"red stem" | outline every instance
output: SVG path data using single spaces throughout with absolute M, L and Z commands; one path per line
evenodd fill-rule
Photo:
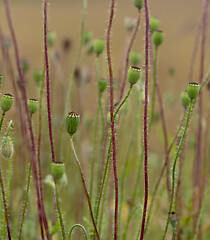
M 27 101 L 27 97 L 26 93 L 24 76 L 21 67 L 19 54 L 17 42 L 12 22 L 10 11 L 9 1 L 8 0 L 4 0 L 5 7 L 7 19 L 12 39 L 14 47 L 15 53 L 16 63 L 19 75 L 20 80 L 21 94 L 23 102 L 29 130 L 30 139 L 31 143 L 29 147 L 29 152 L 31 156 L 31 160 L 33 168 L 35 183 L 37 198 L 37 205 L 38 209 L 41 232 L 42 239 L 44 239 L 44 233 L 42 223 L 44 223 L 45 228 L 47 236 L 47 239 L 50 239 L 49 234 L 48 228 L 48 224 L 46 219 L 43 219 L 43 211 L 44 205 L 45 204 L 41 203 L 40 197 L 38 177 L 37 171 L 36 160 L 36 155 L 34 137 L 30 115 L 28 110 Z
M 55 162 L 54 148 L 53 143 L 52 130 L 51 115 L 50 98 L 50 88 L 49 71 L 48 54 L 47 37 L 47 0 L 44 0 L 44 48 L 45 58 L 46 72 L 46 76 L 47 94 L 47 105 L 48 117 L 49 135 L 51 148 L 52 158 L 52 162 Z
M 144 207 L 143 211 L 142 220 L 141 231 L 140 240 L 143 240 L 144 236 L 145 227 L 146 215 L 147 211 L 148 193 L 148 166 L 147 168 L 148 162 L 148 145 L 147 132 L 148 128 L 147 123 L 148 100 L 148 65 L 149 59 L 148 55 L 149 47 L 149 16 L 148 5 L 147 0 L 144 0 L 145 15 L 146 25 L 145 34 L 146 38 L 145 43 L 145 98 L 144 117 L 144 152 L 145 150 L 144 157 L 144 166 L 145 188 Z
M 110 50 L 110 36 L 113 19 L 114 13 L 114 8 L 115 0 L 111 0 L 111 8 L 109 21 L 107 33 L 107 39 L 106 43 L 107 47 L 107 55 L 109 72 L 110 84 L 110 105 L 111 125 L 112 140 L 113 156 L 113 166 L 114 172 L 115 192 L 115 207 L 114 226 L 114 240 L 117 240 L 118 224 L 118 182 L 117 171 L 116 152 L 115 132 L 114 126 L 113 107 L 113 77 L 111 61 Z

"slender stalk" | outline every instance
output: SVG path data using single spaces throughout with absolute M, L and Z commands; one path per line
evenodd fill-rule
M 86 240 L 88 240 L 88 237 L 87 232 L 85 228 L 85 227 L 80 224 L 74 224 L 71 228 L 69 234 L 69 240 L 71 240 L 71 236 L 74 229 L 75 228 L 77 227 L 82 229 L 84 233 L 85 237 Z
M 171 198 L 169 208 L 167 220 L 165 230 L 162 239 L 163 240 L 165 239 L 167 233 L 170 217 L 170 216 L 172 209 L 174 196 L 175 184 L 176 166 L 176 165 L 179 155 L 183 142 L 187 132 L 187 130 L 189 123 L 190 117 L 194 103 L 194 101 L 191 101 L 189 107 L 186 122 L 182 137 L 181 138 L 175 157 L 172 172 L 172 183 L 171 194 Z
M 4 208 L 4 211 L 6 223 L 8 236 L 8 239 L 11 240 L 11 233 L 9 223 L 8 214 L 7 203 L 5 194 L 3 182 L 3 178 L 1 168 L 0 170 L 0 183 L 2 191 L 2 196 Z
M 148 193 L 148 166 L 147 168 L 148 162 L 148 135 L 147 137 L 148 131 L 147 121 L 148 103 L 148 78 L 149 58 L 148 54 L 149 48 L 149 13 L 147 0 L 144 0 L 145 16 L 146 22 L 145 37 L 146 35 L 145 46 L 145 97 L 144 116 L 144 170 L 145 186 L 144 205 L 142 218 L 141 231 L 140 240 L 143 240 L 144 236 L 145 227 L 146 215 L 147 211 Z
M 98 240 L 100 240 L 99 234 L 97 228 L 93 214 L 92 207 L 89 194 L 88 195 L 87 187 L 85 181 L 84 175 L 82 170 L 80 162 L 76 153 L 72 137 L 70 137 L 70 139 L 72 150 L 74 154 L 76 161 L 76 162 L 78 166 L 82 182 L 83 186 L 83 188 L 85 192 L 87 199 L 89 207 L 91 217 L 95 232 L 96 232 L 96 236 Z
M 56 182 L 55 185 L 56 199 L 56 203 L 59 217 L 61 229 L 63 240 L 64 240 L 66 239 L 65 234 L 64 222 L 63 221 L 62 214 L 59 201 L 58 186 L 58 182 Z
M 0 134 L 1 132 L 1 131 L 3 123 L 4 117 L 5 117 L 5 113 L 3 112 L 1 117 L 0 124 Z

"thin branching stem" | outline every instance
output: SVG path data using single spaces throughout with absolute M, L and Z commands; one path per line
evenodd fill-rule
M 71 240 L 71 236 L 74 229 L 74 228 L 78 227 L 76 228 L 81 228 L 83 230 L 84 234 L 86 240 L 88 240 L 88 237 L 87 232 L 84 226 L 80 224 L 74 224 L 71 228 L 69 234 L 69 240 Z

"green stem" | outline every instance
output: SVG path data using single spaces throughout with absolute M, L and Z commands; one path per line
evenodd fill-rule
M 72 230 L 73 232 L 74 228 L 78 227 L 82 229 L 84 233 L 85 237 L 86 240 L 88 240 L 88 237 L 87 232 L 85 228 L 85 227 L 80 224 L 74 224 L 71 228 L 69 234 L 69 240 L 71 240 Z
M 146 225 L 146 229 L 145 234 L 147 230 L 149 225 L 151 216 L 152 210 L 154 203 L 154 202 L 158 188 L 160 184 L 161 180 L 163 176 L 164 171 L 166 166 L 166 158 L 165 161 L 160 173 L 159 177 L 154 188 L 154 190 L 152 194 L 151 203 L 149 207 L 147 221 Z M 169 155 L 176 140 L 183 125 L 186 115 L 186 111 L 184 111 L 183 116 L 181 120 L 180 124 L 174 137 L 168 149 L 168 153 L 166 157 L 167 159 Z
M 157 51 L 158 47 L 156 45 L 155 47 L 154 63 L 153 76 L 153 83 L 152 98 L 151 116 L 150 122 L 149 125 L 149 131 L 150 131 L 152 123 L 153 123 L 155 114 L 155 104 L 156 88 L 156 77 L 157 61 Z
M 179 155 L 184 139 L 186 135 L 188 126 L 189 124 L 190 117 L 192 110 L 191 112 L 194 102 L 195 101 L 191 101 L 189 106 L 188 113 L 184 130 L 175 156 L 172 172 L 172 181 L 171 198 L 169 208 L 167 220 L 165 230 L 162 239 L 163 240 L 165 239 L 167 233 L 170 217 L 170 215 L 172 210 L 174 194 L 175 186 L 175 179 L 176 169 L 176 165 Z
M 100 240 L 99 234 L 97 228 L 93 213 L 92 208 L 92 207 L 89 194 L 88 195 L 87 187 L 86 185 L 84 176 L 80 162 L 76 153 L 76 152 L 73 141 L 72 137 L 71 135 L 70 139 L 72 150 L 74 154 L 76 161 L 77 165 L 79 169 L 80 174 L 83 186 L 83 188 L 85 192 L 88 202 L 89 209 L 92 221 L 96 234 L 98 240 Z
M 66 239 L 65 234 L 64 222 L 63 221 L 62 214 L 60 206 L 59 198 L 58 187 L 58 183 L 57 180 L 55 184 L 56 200 L 57 207 L 60 223 L 61 231 L 63 239 L 64 240 Z
M 1 117 L 0 124 L 0 134 L 1 132 L 1 131 L 3 123 L 4 117 L 5 117 L 5 113 L 3 112 Z
M 210 76 L 210 72 L 209 72 L 204 79 L 200 87 L 199 92 L 201 92 L 203 88 L 209 80 Z

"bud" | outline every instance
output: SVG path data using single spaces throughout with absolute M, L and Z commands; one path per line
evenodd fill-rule
M 187 92 L 183 91 L 180 96 L 181 103 L 184 108 L 187 109 L 187 107 L 188 107 L 190 102 L 190 98 L 188 96 Z
M 9 159 L 12 155 L 14 151 L 13 144 L 13 143 L 10 137 L 8 136 L 6 136 L 2 138 L 1 145 L 1 152 L 2 156 L 6 159 Z
M 54 32 L 48 32 L 47 35 L 47 43 L 49 47 L 52 47 L 54 45 L 56 38 L 56 33 Z
M 164 37 L 164 33 L 162 31 L 158 30 L 156 31 L 152 34 L 152 38 L 153 42 L 155 45 L 157 47 L 162 44 Z
M 28 102 L 28 107 L 30 115 L 32 115 L 37 111 L 39 103 L 38 100 L 34 99 L 29 99 Z
M 43 78 L 42 73 L 41 71 L 35 71 L 33 75 L 34 77 L 34 79 L 37 85 L 41 85 L 40 84 L 42 80 L 42 76 Z
M 131 66 L 128 71 L 127 75 L 128 81 L 129 81 L 131 85 L 133 85 L 137 82 L 140 77 L 140 69 L 139 67 Z
M 85 45 L 90 42 L 90 41 L 92 38 L 92 32 L 88 31 L 87 31 L 83 33 L 82 40 L 83 44 L 85 44 Z
M 51 167 L 51 172 L 53 177 L 57 180 L 61 179 L 65 172 L 65 166 L 63 162 L 52 162 Z
M 193 100 L 196 98 L 199 92 L 200 87 L 199 87 L 198 83 L 194 82 L 190 83 L 189 82 L 187 89 L 187 93 L 190 99 Z
M 133 30 L 137 23 L 137 20 L 134 18 L 130 17 L 126 17 L 124 20 L 124 24 L 127 31 L 130 32 Z
M 105 41 L 101 39 L 95 39 L 93 46 L 94 50 L 94 51 L 98 57 L 101 53 L 102 53 L 105 47 Z
M 144 4 L 144 0 L 134 0 L 134 4 L 136 8 L 137 7 L 139 11 L 140 11 Z
M 100 94 L 102 94 L 105 90 L 107 86 L 107 82 L 105 80 L 101 79 L 98 81 L 98 89 Z
M 1 103 L 1 107 L 3 111 L 3 113 L 7 112 L 11 108 L 14 101 L 14 99 L 12 95 L 10 94 L 5 94 L 2 96 Z
M 21 58 L 21 68 L 24 74 L 27 72 L 28 72 L 28 71 L 30 67 L 29 61 L 27 59 L 23 58 L 22 60 Z
M 150 30 L 152 33 L 157 30 L 158 30 L 160 23 L 159 19 L 155 18 L 152 18 L 152 16 L 149 20 L 149 26 Z
M 134 66 L 139 64 L 141 59 L 141 55 L 137 52 L 131 52 L 130 55 L 129 59 L 132 66 L 133 64 Z
M 79 125 L 80 119 L 80 115 L 76 114 L 78 113 L 73 112 L 69 112 L 66 117 L 66 129 L 67 131 L 70 135 L 71 136 L 75 133 L 76 133 L 77 130 Z

